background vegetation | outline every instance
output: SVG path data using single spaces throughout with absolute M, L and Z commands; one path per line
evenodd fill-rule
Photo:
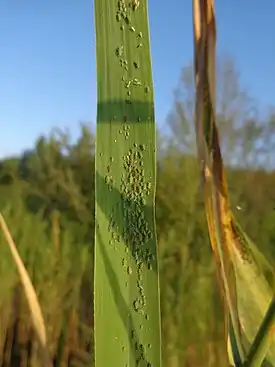
M 94 134 L 88 126 L 82 125 L 81 136 L 73 143 L 68 133 L 56 130 L 48 137 L 42 136 L 37 140 L 33 149 L 25 152 L 21 156 L 3 159 L 0 164 L 0 206 L 36 288 L 45 317 L 52 355 L 60 366 L 91 366 L 93 358 L 93 271 L 94 217 Z M 194 92 L 192 66 L 187 66 L 183 70 L 175 96 L 175 101 L 167 121 L 171 135 L 158 134 L 158 168 L 156 205 L 158 238 L 160 258 L 161 298 L 164 367 L 190 366 L 224 366 L 225 352 L 221 327 L 222 310 L 217 290 L 215 268 L 212 261 L 201 193 L 192 118 L 194 105 Z M 227 171 L 233 208 L 243 227 L 255 242 L 263 246 L 262 250 L 273 262 L 275 258 L 275 186 L 274 153 L 275 115 L 271 111 L 264 119 L 260 118 L 257 103 L 241 89 L 233 61 L 227 57 L 219 60 L 218 69 L 218 124 Z M 21 366 L 37 366 L 37 343 L 32 332 L 28 310 L 7 245 L 0 233 L 0 367 Z

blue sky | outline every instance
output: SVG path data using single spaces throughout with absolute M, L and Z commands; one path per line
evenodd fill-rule
M 73 136 L 77 136 L 79 129 L 79 121 L 95 122 L 96 110 L 95 40 L 94 27 L 93 0 L 0 0 L 0 121 L 1 125 L 0 140 L 0 156 L 14 154 L 32 146 L 36 138 L 42 133 L 47 133 L 55 126 L 69 128 Z M 242 84 L 265 106 L 275 103 L 275 70 L 272 66 L 275 58 L 274 36 L 275 28 L 274 22 L 275 4 L 274 0 L 267 0 L 263 2 L 244 0 L 216 0 L 216 8 L 218 32 L 218 53 L 226 52 L 232 55 L 240 72 Z M 190 62 L 193 52 L 192 17 L 192 0 L 149 0 L 151 38 L 157 121 L 162 125 L 173 103 L 173 92 L 179 79 L 181 68 Z

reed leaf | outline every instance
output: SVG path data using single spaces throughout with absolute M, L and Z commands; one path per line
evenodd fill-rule
M 155 219 L 156 153 L 156 139 L 153 90 L 148 22 L 147 1 L 95 0 L 96 49 L 97 63 L 97 95 L 96 178 L 95 192 L 96 202 L 95 261 L 95 361 L 97 367 L 114 366 L 161 366 L 160 310 L 158 264 Z
M 250 346 L 253 342 L 274 294 L 274 273 L 272 267 L 242 229 L 233 215 L 230 208 L 226 178 L 219 142 L 219 138 L 215 120 L 215 77 L 216 39 L 216 24 L 213 0 L 194 0 L 193 4 L 195 77 L 196 87 L 196 131 L 198 154 L 201 165 L 201 174 L 204 191 L 205 208 L 211 244 L 218 272 L 219 287 L 224 301 L 225 327 L 225 334 L 229 336 L 229 355 L 231 361 L 238 365 L 244 363 Z M 275 366 L 275 345 L 270 338 L 263 338 L 263 343 L 272 343 L 266 358 Z M 268 328 L 273 327 L 270 322 Z

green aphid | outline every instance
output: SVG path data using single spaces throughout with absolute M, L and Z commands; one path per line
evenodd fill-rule
M 140 42 L 137 46 L 137 48 L 139 48 L 143 47 L 143 44 L 141 43 Z
M 133 304 L 135 311 L 138 311 L 139 307 L 138 301 L 136 299 L 133 303 Z
M 125 84 L 125 87 L 128 89 L 130 86 L 132 82 L 130 79 L 129 82 L 128 80 Z
M 128 265 L 127 270 L 128 275 L 132 275 L 132 270 L 130 266 L 129 267 Z
M 109 184 L 111 180 L 110 176 L 106 175 L 108 176 L 105 176 L 105 183 L 108 184 Z
M 133 32 L 135 32 L 135 28 L 133 27 L 134 26 L 130 27 L 130 30 Z
M 147 188 L 149 191 L 152 187 L 152 186 L 151 182 L 148 182 L 147 184 Z
M 137 62 L 133 62 L 133 64 L 136 69 L 140 68 L 140 64 Z
M 141 86 L 141 82 L 136 78 L 133 79 L 133 84 L 136 86 Z
M 116 49 L 116 54 L 119 58 L 120 57 L 123 55 L 123 48 L 124 50 L 123 46 L 118 46 Z
M 133 0 L 132 4 L 132 8 L 134 12 L 135 11 L 139 8 L 140 2 L 139 0 Z

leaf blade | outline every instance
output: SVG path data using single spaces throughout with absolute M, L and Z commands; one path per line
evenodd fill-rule
M 113 365 L 114 361 L 119 365 L 136 366 L 137 362 L 161 366 L 159 285 L 155 222 L 156 146 L 153 87 L 150 52 L 147 7 L 147 2 L 133 2 L 131 7 L 125 8 L 123 1 L 96 0 L 95 4 L 98 92 L 96 149 L 96 220 L 95 253 L 95 357 L 97 366 Z

